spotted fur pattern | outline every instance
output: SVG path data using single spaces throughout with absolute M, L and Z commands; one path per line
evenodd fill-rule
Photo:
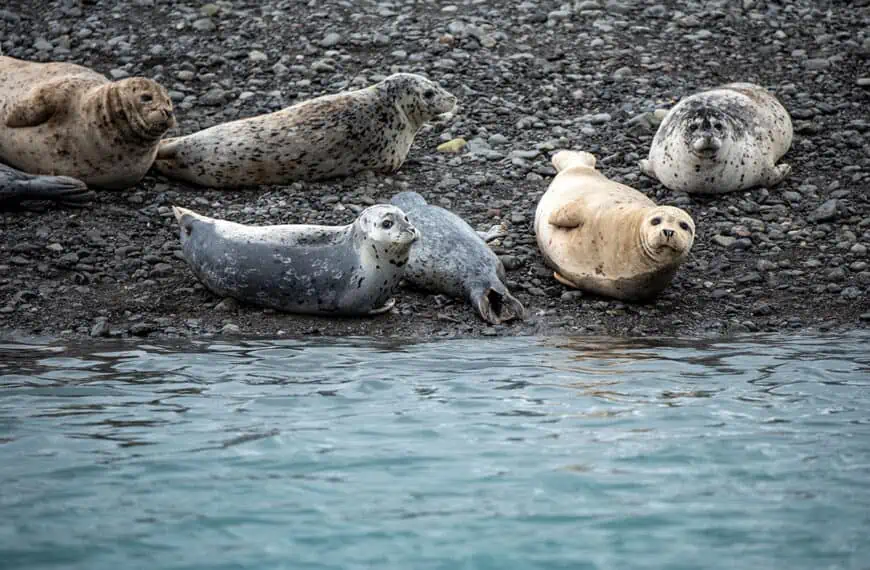
M 454 108 L 455 97 L 434 83 L 418 75 L 399 73 L 365 89 L 325 96 L 300 103 L 276 112 L 217 125 L 190 135 L 166 140 L 161 146 L 154 168 L 166 176 L 207 187 L 228 188 L 267 184 L 286 184 L 296 180 L 319 180 L 347 175 L 364 170 L 395 171 L 403 164 L 418 130 L 427 121 Z
M 405 280 L 420 288 L 467 300 L 485 321 L 495 324 L 525 317 L 525 310 L 520 302 L 511 295 L 504 283 L 505 277 L 502 263 L 473 228 L 458 216 L 440 207 L 427 204 L 424 198 L 416 192 L 402 192 L 394 197 L 390 202 L 406 212 L 410 220 L 421 232 L 421 238 L 412 246 Z
M 0 55 L 0 161 L 29 173 L 71 176 L 97 188 L 126 188 L 138 182 L 152 165 L 161 136 L 175 124 L 172 104 L 165 89 L 151 79 L 136 77 L 113 82 L 90 69 L 69 63 L 32 63 Z
M 789 114 L 776 98 L 760 86 L 748 83 L 732 83 L 716 89 L 695 94 L 683 99 L 666 115 L 653 140 L 647 160 L 641 161 L 641 170 L 671 189 L 700 194 L 716 194 L 746 189 L 758 186 L 772 186 L 782 181 L 790 171 L 789 164 L 775 164 L 790 148 L 793 132 Z
M 215 294 L 291 313 L 334 315 L 363 315 L 377 313 L 392 305 L 392 296 L 403 275 L 411 246 L 419 235 L 400 208 L 388 205 L 376 205 L 364 210 L 353 224 L 342 226 L 296 225 L 250 226 L 206 217 L 182 208 L 173 208 L 180 227 L 180 238 L 185 259 L 198 278 Z

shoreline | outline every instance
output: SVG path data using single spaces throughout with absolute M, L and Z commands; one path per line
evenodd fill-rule
M 99 193 L 93 205 L 78 209 L 34 202 L 0 213 L 0 337 L 16 331 L 30 335 L 149 338 L 245 338 L 325 336 L 410 337 L 424 339 L 538 335 L 727 337 L 744 333 L 870 330 L 870 122 L 867 118 L 870 6 L 834 6 L 824 11 L 808 0 L 787 5 L 757 0 L 751 8 L 695 2 L 661 2 L 661 9 L 628 2 L 583 2 L 563 13 L 560 2 L 541 1 L 516 9 L 489 1 L 447 10 L 400 1 L 387 12 L 367 4 L 352 11 L 337 1 L 294 7 L 289 19 L 287 2 L 246 0 L 204 8 L 145 1 L 122 9 L 107 1 L 80 7 L 44 1 L 7 8 L 0 20 L 3 54 L 33 61 L 73 61 L 111 76 L 144 75 L 165 84 L 176 104 L 178 126 L 166 136 L 186 133 L 222 122 L 272 111 L 396 71 L 419 72 L 456 94 L 460 105 L 451 119 L 429 123 L 417 136 L 404 166 L 392 176 L 364 174 L 338 180 L 231 191 L 195 189 L 150 173 L 134 189 Z M 393 312 L 373 318 L 347 319 L 286 315 L 222 300 L 204 290 L 181 258 L 171 205 L 185 206 L 206 215 L 251 224 L 307 223 L 346 224 L 360 207 L 382 202 L 408 188 L 455 212 L 480 231 L 503 222 L 510 233 L 493 247 L 506 264 L 508 287 L 530 314 L 525 322 L 489 327 L 462 301 L 401 289 Z M 556 282 L 543 263 L 531 228 L 537 203 L 553 176 L 550 155 L 565 147 L 594 153 L 605 176 L 636 188 L 661 205 L 676 205 L 693 215 L 698 233 L 692 252 L 669 287 L 654 303 L 629 304 L 571 291 Z M 673 192 L 640 174 L 636 161 L 645 156 L 655 131 L 651 117 L 686 94 L 734 80 L 754 81 L 771 89 L 793 116 L 795 138 L 783 161 L 792 165 L 792 174 L 776 187 L 703 198 Z M 460 136 L 470 142 L 460 154 L 438 153 L 436 146 Z

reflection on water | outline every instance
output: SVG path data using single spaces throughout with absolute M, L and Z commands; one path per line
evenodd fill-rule
M 866 568 L 870 550 L 870 335 L 855 334 L 835 337 L 756 337 L 726 341 L 680 339 L 524 338 L 414 342 L 406 340 L 337 339 L 147 344 L 4 343 L 0 352 L 0 567 L 19 568 L 402 568 Z

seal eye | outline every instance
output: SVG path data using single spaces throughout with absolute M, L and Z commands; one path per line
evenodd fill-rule
M 381 225 L 383 229 L 389 229 L 392 227 L 393 223 L 391 220 L 384 220 Z
M 153 101 L 153 98 L 151 94 L 143 94 L 140 98 L 141 102 L 145 103 L 149 103 Z
M 656 226 L 660 224 L 662 220 L 661 219 L 660 217 L 656 217 L 651 220 L 651 225 Z
M 435 95 L 435 91 L 431 89 L 427 89 L 423 94 L 423 97 L 427 99 L 433 99 Z
M 686 222 L 680 222 L 679 224 L 680 228 L 684 230 L 685 231 L 691 231 L 690 228 L 689 224 Z

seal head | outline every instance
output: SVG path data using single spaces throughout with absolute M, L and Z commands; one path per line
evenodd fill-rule
M 376 88 L 396 98 L 398 104 L 412 121 L 414 127 L 418 128 L 428 121 L 441 114 L 453 111 L 456 105 L 456 97 L 432 81 L 420 75 L 408 73 L 398 73 L 390 76 L 381 82 L 375 85 Z
M 129 126 L 129 132 L 145 141 L 157 141 L 171 128 L 176 125 L 172 101 L 164 87 L 151 79 L 140 77 L 134 77 L 121 80 L 110 85 L 106 92 L 109 112 L 126 122 Z
M 642 250 L 656 265 L 668 265 L 681 263 L 688 255 L 694 242 L 695 230 L 695 225 L 692 219 L 684 210 L 669 206 L 658 206 L 646 212 L 639 228 L 639 237 Z

